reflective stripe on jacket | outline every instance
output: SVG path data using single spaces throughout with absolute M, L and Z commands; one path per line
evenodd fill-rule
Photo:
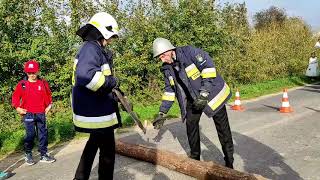
M 118 108 L 117 103 L 111 91 L 116 84 L 116 81 L 112 74 L 112 67 L 113 65 L 111 52 L 106 52 L 96 41 L 88 41 L 83 44 L 76 57 L 74 64 L 73 84 L 72 95 L 73 121 L 77 131 L 86 132 L 98 131 L 107 128 L 115 128 L 119 126 L 120 121 L 120 117 L 117 112 Z
M 206 90 L 209 94 L 209 100 L 207 105 L 203 111 L 208 117 L 212 117 L 219 109 L 227 103 L 231 96 L 231 92 L 229 86 L 225 82 L 221 76 L 217 73 L 212 59 L 207 53 L 200 49 L 189 46 L 179 47 L 175 48 L 176 55 L 175 64 L 168 64 L 164 63 L 162 67 L 163 72 L 165 77 L 165 91 L 163 95 L 162 102 L 160 109 L 161 112 L 167 113 L 174 101 L 175 97 L 177 98 L 180 107 L 181 113 L 181 117 L 184 122 L 186 113 L 187 100 L 194 101 L 199 95 L 201 90 Z M 178 73 L 177 73 L 183 84 L 184 85 L 179 84 L 175 73 L 174 66 L 178 66 Z M 184 92 L 183 86 L 187 88 L 188 92 Z M 191 97 L 186 97 L 187 95 Z

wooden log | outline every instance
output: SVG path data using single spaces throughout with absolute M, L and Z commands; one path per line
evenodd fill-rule
M 266 180 L 262 176 L 250 174 L 238 171 L 216 164 L 212 162 L 206 162 L 194 160 L 190 158 L 167 151 L 163 150 L 159 150 L 155 148 L 146 146 L 127 143 L 117 139 L 116 144 L 116 153 L 125 156 L 148 162 L 156 165 L 160 165 L 169 169 L 203 180 Z

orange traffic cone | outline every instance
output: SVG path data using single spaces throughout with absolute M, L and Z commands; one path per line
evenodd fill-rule
M 238 88 L 235 95 L 236 98 L 234 104 L 231 108 L 233 110 L 241 111 L 245 109 L 244 108 L 241 104 L 240 98 L 240 94 Z
M 282 105 L 279 110 L 281 113 L 288 113 L 293 112 L 293 110 L 290 106 L 288 96 L 287 89 L 284 89 L 283 92 Z

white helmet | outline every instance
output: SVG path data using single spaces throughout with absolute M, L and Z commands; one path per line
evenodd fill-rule
M 119 30 L 118 24 L 117 23 L 115 19 L 109 14 L 105 12 L 98 12 L 100 13 L 96 13 L 90 20 L 89 23 L 98 29 L 105 39 L 108 39 L 112 37 L 113 36 L 118 36 Z
M 175 48 L 171 43 L 169 40 L 162 38 L 156 38 L 153 43 L 153 56 L 154 58 L 162 54 L 163 53 L 173 49 L 175 49 Z

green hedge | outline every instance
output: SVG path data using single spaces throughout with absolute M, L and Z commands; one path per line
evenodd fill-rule
M 121 87 L 136 101 L 154 102 L 159 99 L 163 85 L 162 75 L 159 69 L 161 62 L 152 58 L 152 42 L 157 37 L 164 37 L 170 39 L 176 46 L 193 45 L 204 49 L 214 58 L 218 70 L 230 85 L 254 83 L 304 73 L 314 42 L 310 29 L 303 20 L 294 17 L 286 18 L 282 25 L 272 24 L 258 30 L 252 29 L 249 25 L 247 17 L 247 10 L 245 4 L 227 4 L 222 7 L 216 7 L 213 1 L 201 0 L 183 1 L 185 0 L 173 1 L 166 0 L 146 1 L 140 4 L 129 1 L 121 1 L 117 4 L 113 1 L 106 1 L 100 4 L 84 1 L 80 2 L 71 0 L 65 3 L 55 0 L 48 2 L 22 4 L 15 0 L 2 0 L 0 4 L 0 17 L 5 20 L 0 23 L 1 44 L 0 53 L 0 71 L 2 76 L 0 80 L 0 97 L 10 99 L 12 90 L 17 82 L 24 76 L 22 70 L 23 63 L 29 59 L 36 58 L 41 64 L 41 75 L 48 80 L 52 88 L 54 100 L 63 100 L 68 98 L 71 90 L 71 76 L 73 60 L 78 48 L 81 44 L 81 39 L 75 36 L 75 30 L 88 20 L 93 13 L 103 10 L 115 15 L 121 27 L 121 36 L 111 47 L 115 53 L 115 73 L 121 81 Z M 62 21 L 66 16 L 70 17 L 71 21 Z

